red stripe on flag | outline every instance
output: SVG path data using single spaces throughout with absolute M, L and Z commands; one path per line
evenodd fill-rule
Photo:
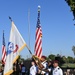
M 5 43 L 4 32 L 3 30 L 3 39 L 2 50 L 2 63 L 5 64 L 6 60 L 6 52 Z
M 6 58 L 6 51 L 5 46 L 3 46 L 2 51 L 2 58 L 3 64 L 5 64 Z
M 35 55 L 39 57 L 41 57 L 42 51 L 42 41 L 41 37 L 42 35 L 42 31 L 40 27 L 38 28 L 37 28 L 36 32 L 36 36 L 35 49 Z

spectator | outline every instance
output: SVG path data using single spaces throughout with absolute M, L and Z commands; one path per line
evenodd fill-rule
M 49 75 L 52 75 L 53 67 L 52 61 L 50 59 L 48 62 L 48 71 Z
M 37 71 L 36 65 L 34 60 L 33 62 L 32 60 L 31 64 L 32 66 L 30 68 L 30 75 L 36 75 Z
M 14 72 L 12 73 L 15 75 L 19 75 L 20 71 L 20 66 L 19 68 L 18 60 L 14 63 L 13 68 Z
M 22 61 L 21 68 L 21 75 L 25 75 L 26 71 L 26 68 L 23 62 Z
M 0 75 L 4 75 L 2 73 L 2 69 L 0 67 Z

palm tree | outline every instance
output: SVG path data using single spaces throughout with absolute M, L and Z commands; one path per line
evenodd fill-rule
M 72 50 L 75 56 L 75 45 L 74 47 L 73 45 Z

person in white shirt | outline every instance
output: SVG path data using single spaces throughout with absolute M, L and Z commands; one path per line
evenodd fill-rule
M 30 68 L 30 75 L 36 75 L 37 71 L 35 63 L 35 61 L 32 61 L 31 64 L 32 66 Z
M 54 67 L 52 75 L 63 75 L 63 71 L 62 70 L 58 65 L 59 62 L 56 60 L 53 62 L 53 67 Z

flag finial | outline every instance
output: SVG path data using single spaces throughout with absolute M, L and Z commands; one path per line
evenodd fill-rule
M 12 22 L 12 18 L 9 16 L 10 21 Z
M 38 6 L 38 12 L 40 12 L 40 8 L 41 8 L 39 4 Z

